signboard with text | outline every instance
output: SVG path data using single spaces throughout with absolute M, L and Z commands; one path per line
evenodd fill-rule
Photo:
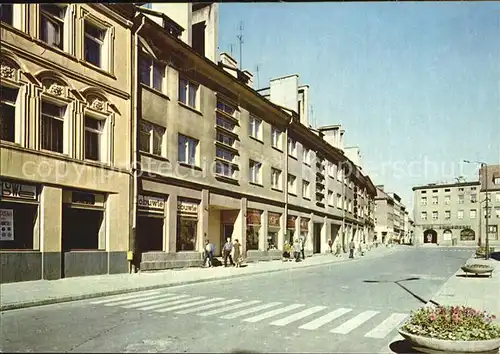
M 0 196 L 3 198 L 21 199 L 30 200 L 37 200 L 38 193 L 37 192 L 37 187 L 33 185 L 29 185 L 4 181 L 0 181 Z
M 164 199 L 156 197 L 142 195 L 138 195 L 138 201 L 137 199 L 138 206 L 139 208 L 154 211 L 159 211 L 163 212 L 165 203 Z
M 0 241 L 13 241 L 14 239 L 14 210 L 12 209 L 0 209 Z

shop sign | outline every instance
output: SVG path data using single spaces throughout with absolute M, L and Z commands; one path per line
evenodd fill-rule
M 13 218 L 14 214 L 14 210 L 10 209 L 0 209 L 0 241 L 13 241 L 14 239 L 14 223 Z
M 247 225 L 261 225 L 261 212 L 258 210 L 247 210 Z
M 197 216 L 198 210 L 198 205 L 199 204 L 190 202 L 182 201 L 178 201 L 178 212 L 182 214 L 196 214 Z
M 89 205 L 95 205 L 96 199 L 94 194 L 85 192 L 72 192 L 72 203 L 84 204 Z
M 422 227 L 424 229 L 451 229 L 451 230 L 455 229 L 460 230 L 469 228 L 469 226 L 465 225 L 456 225 L 436 224 L 423 224 Z
M 280 226 L 280 219 L 281 215 L 277 213 L 268 212 L 268 227 L 275 227 L 279 228 Z
M 300 227 L 301 231 L 308 231 L 308 224 L 310 219 L 306 218 L 301 218 L 300 223 Z
M 14 183 L 2 181 L 0 184 L 1 196 L 11 198 L 18 199 L 22 199 L 37 200 L 37 187 L 33 185 L 29 185 L 17 183 Z
M 295 225 L 296 219 L 298 217 L 294 216 L 288 215 L 287 220 L 287 228 L 290 229 L 295 229 Z
M 148 196 L 142 195 L 138 195 L 138 207 L 144 209 L 162 211 L 163 213 L 164 207 L 164 199 L 162 198 Z

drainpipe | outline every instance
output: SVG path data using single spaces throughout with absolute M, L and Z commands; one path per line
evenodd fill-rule
M 133 117 L 132 131 L 133 141 L 133 163 L 132 167 L 133 171 L 133 210 L 131 250 L 134 255 L 134 262 L 133 260 L 134 268 L 138 266 L 137 262 L 139 258 L 137 254 L 138 249 L 137 244 L 137 210 L 138 188 L 138 167 L 137 169 L 138 161 L 138 121 L 139 119 L 138 114 L 138 106 L 139 86 L 137 78 L 139 74 L 139 43 L 138 38 L 140 30 L 142 29 L 145 23 L 145 19 L 143 16 L 142 22 L 135 32 L 134 41 L 134 61 L 135 59 L 134 69 L 132 75 L 132 81 L 134 86 L 133 107 L 132 117 Z

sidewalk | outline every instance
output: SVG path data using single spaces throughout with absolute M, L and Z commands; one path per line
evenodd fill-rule
M 362 257 L 358 256 L 353 260 L 349 260 L 347 253 L 340 257 L 336 257 L 331 254 L 322 254 L 307 258 L 301 262 L 290 262 L 274 261 L 251 263 L 241 268 L 225 267 L 207 268 L 188 268 L 130 274 L 119 274 L 68 278 L 50 281 L 42 280 L 27 282 L 9 283 L 0 285 L 1 300 L 0 311 L 72 301 L 140 291 L 232 278 L 297 269 L 301 269 L 346 261 L 357 262 L 367 259 L 383 257 L 403 249 L 399 247 L 379 247 L 373 248 Z

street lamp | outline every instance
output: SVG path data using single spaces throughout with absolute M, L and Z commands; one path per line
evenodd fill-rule
M 485 209 L 486 207 L 485 220 L 485 229 L 486 237 L 485 248 L 486 246 L 485 255 L 485 259 L 488 260 L 489 258 L 489 232 L 488 227 L 489 229 L 488 220 L 489 207 L 488 203 L 489 199 L 488 190 L 488 176 L 487 165 L 485 162 L 464 160 L 465 163 L 470 163 L 479 164 L 485 171 L 485 198 L 486 204 Z

